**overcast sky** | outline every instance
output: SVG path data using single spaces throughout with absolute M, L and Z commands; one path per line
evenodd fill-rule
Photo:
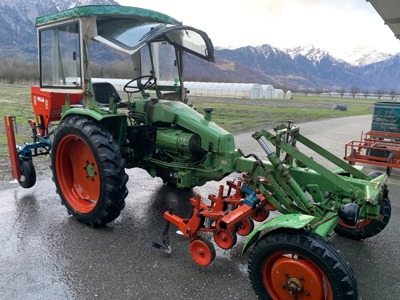
M 215 46 L 235 48 L 251 45 L 255 46 L 266 44 L 280 48 L 287 48 L 312 44 L 337 56 L 340 52 L 350 51 L 358 46 L 368 47 L 386 53 L 400 53 L 400 41 L 395 38 L 393 32 L 387 27 L 372 5 L 364 0 L 145 0 L 116 0 L 122 5 L 141 7 L 163 12 L 188 25 L 204 30 L 211 38 Z

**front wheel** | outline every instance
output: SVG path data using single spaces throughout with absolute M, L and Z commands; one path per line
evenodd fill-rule
M 346 225 L 344 222 L 340 221 L 335 228 L 334 231 L 338 234 L 342 236 L 356 240 L 369 238 L 374 236 L 381 232 L 385 228 L 389 222 L 391 215 L 391 206 L 389 198 L 383 198 L 380 204 L 380 214 L 379 218 L 371 219 L 362 219 L 358 220 L 357 224 L 353 226 Z
M 121 155 L 119 147 L 115 142 L 112 135 L 100 124 L 89 118 L 80 116 L 72 116 L 66 118 L 60 123 L 54 138 L 51 155 L 53 178 L 62 203 L 76 219 L 94 227 L 102 226 L 112 221 L 118 217 L 125 204 L 124 200 L 128 193 L 126 186 L 128 175 L 124 172 L 125 161 Z
M 254 247 L 249 260 L 249 276 L 255 292 L 259 299 L 287 300 L 291 299 L 304 300 L 324 299 L 331 300 L 335 299 L 354 300 L 358 298 L 357 282 L 352 270 L 341 252 L 335 249 L 331 243 L 314 233 L 303 230 L 277 230 L 262 237 Z

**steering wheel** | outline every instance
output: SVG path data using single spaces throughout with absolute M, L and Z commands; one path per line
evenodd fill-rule
M 145 75 L 133 79 L 126 83 L 123 89 L 126 93 L 135 93 L 140 92 L 151 87 L 155 85 L 157 81 L 157 79 L 155 76 L 151 75 Z M 145 78 L 148 80 L 144 83 L 140 83 L 139 87 L 138 85 L 131 85 L 133 82 L 138 81 Z

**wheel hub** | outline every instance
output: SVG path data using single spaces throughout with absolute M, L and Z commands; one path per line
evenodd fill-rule
M 97 173 L 95 172 L 95 168 L 93 163 L 89 163 L 89 161 L 86 161 L 86 166 L 84 167 L 85 171 L 86 169 L 87 177 L 93 179 L 91 180 L 95 180 L 93 178 Z
M 275 294 L 278 299 L 289 299 L 288 297 L 298 300 L 309 299 L 327 299 L 325 293 L 323 276 L 319 269 L 309 260 L 296 258 L 285 256 L 281 256 L 275 260 L 271 266 L 271 270 L 267 268 L 268 264 L 265 264 L 264 271 L 267 275 L 265 279 L 268 285 L 267 288 L 271 290 L 273 294 Z
M 300 279 L 292 277 L 291 277 L 286 280 L 286 284 L 285 286 L 289 292 L 290 294 L 297 295 L 301 294 L 304 290 L 304 287 Z

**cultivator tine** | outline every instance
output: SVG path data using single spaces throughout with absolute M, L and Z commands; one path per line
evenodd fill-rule
M 170 225 L 170 222 L 168 221 L 167 220 L 166 225 L 164 231 L 162 235 L 162 243 L 160 244 L 153 241 L 152 243 L 152 247 L 160 250 L 164 252 L 169 254 L 172 253 L 172 250 L 169 244 L 169 238 L 168 233 Z M 169 212 L 172 214 L 172 211 Z

